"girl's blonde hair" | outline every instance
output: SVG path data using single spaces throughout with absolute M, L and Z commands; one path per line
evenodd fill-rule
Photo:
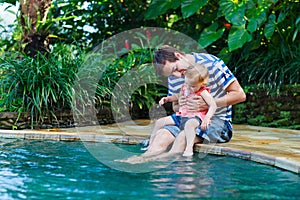
M 186 72 L 185 73 L 185 77 L 191 79 L 197 79 L 197 81 L 202 82 L 204 82 L 207 78 L 208 80 L 209 74 L 208 69 L 202 64 L 197 63 L 193 65 L 188 67 Z

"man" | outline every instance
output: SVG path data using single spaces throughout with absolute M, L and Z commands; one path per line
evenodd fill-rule
M 202 134 L 200 126 L 196 131 L 197 135 L 197 141 L 201 138 L 204 140 L 208 140 L 209 143 L 220 143 L 229 142 L 232 137 L 232 105 L 242 102 L 246 100 L 246 96 L 238 81 L 222 60 L 212 55 L 204 53 L 195 53 L 187 54 L 167 45 L 164 45 L 155 52 L 154 58 L 153 62 L 157 73 L 168 77 L 168 87 L 169 91 L 168 95 L 179 93 L 181 86 L 184 82 L 184 75 L 187 67 L 199 63 L 203 64 L 209 69 L 209 78 L 207 86 L 210 88 L 211 93 L 214 98 L 218 108 L 210 124 L 207 135 Z M 156 125 L 154 126 L 160 128 L 154 135 L 144 155 L 152 155 L 157 154 L 166 150 L 168 146 L 174 142 L 171 151 L 175 153 L 183 152 L 185 145 L 185 139 L 184 132 L 180 132 L 179 126 L 163 126 L 163 124 Z M 192 112 L 208 109 L 207 105 L 201 97 L 196 97 L 192 100 L 186 102 L 184 97 L 181 97 L 178 103 L 173 103 L 173 109 L 176 113 L 179 109 L 179 105 L 186 104 Z M 173 114 L 174 119 L 176 120 L 175 114 Z

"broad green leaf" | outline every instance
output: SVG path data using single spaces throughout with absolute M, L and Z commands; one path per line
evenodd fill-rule
M 229 20 L 228 21 L 233 24 L 236 25 L 243 25 L 247 22 L 246 21 L 244 17 L 244 12 L 240 12 L 242 11 L 240 10 L 236 12 L 234 12 L 232 13 Z
M 246 10 L 250 10 L 255 9 L 256 4 L 257 3 L 252 0 L 248 0 L 247 2 L 246 0 Z
M 223 0 L 221 1 L 220 2 L 220 9 L 223 14 L 228 22 L 231 23 L 235 25 L 241 25 L 245 24 L 245 20 L 244 15 L 245 17 L 245 12 L 246 6 L 244 2 L 242 0 L 241 2 L 236 4 L 231 0 Z
M 252 19 L 257 21 L 257 25 L 258 27 L 262 25 L 267 19 L 267 11 L 265 7 L 266 6 L 258 6 L 258 8 L 256 9 L 247 10 L 246 15 L 248 19 Z
M 183 18 L 187 18 L 194 14 L 195 13 L 199 10 L 204 6 L 207 4 L 208 0 L 183 0 L 181 4 L 181 10 L 183 17 Z
M 213 23 L 213 24 L 203 30 L 198 41 L 199 45 L 204 48 L 208 46 L 217 40 L 221 38 L 225 30 L 225 28 L 220 28 L 222 29 L 216 30 L 218 29 L 218 25 L 217 23 Z
M 250 33 L 254 33 L 252 32 L 256 31 L 257 27 L 257 21 L 254 19 L 249 19 L 249 22 L 247 26 L 247 29 Z
M 225 16 L 230 14 L 234 7 L 234 4 L 232 0 L 220 0 L 220 9 L 224 15 Z
M 286 17 L 286 14 L 281 12 L 278 17 L 277 22 L 278 23 L 282 22 Z
M 279 0 L 270 0 L 270 3 L 276 4 L 278 1 Z
M 164 14 L 170 9 L 175 9 L 179 7 L 181 2 L 181 0 L 167 0 L 169 1 L 163 0 L 152 0 L 146 12 L 144 17 L 147 19 L 154 19 L 158 16 Z
M 228 38 L 228 44 L 229 50 L 230 52 L 237 49 L 241 47 L 247 42 L 251 41 L 252 37 L 245 28 L 244 26 L 239 26 L 241 27 L 233 27 L 230 31 Z
M 273 14 L 272 13 L 269 17 L 268 23 L 265 25 L 264 34 L 267 39 L 270 39 L 272 36 L 274 32 L 276 24 L 275 19 L 276 21 L 276 16 Z

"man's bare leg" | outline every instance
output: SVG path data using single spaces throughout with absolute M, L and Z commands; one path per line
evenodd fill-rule
M 167 150 L 168 147 L 174 142 L 175 138 L 173 134 L 171 133 L 166 129 L 160 129 L 155 136 L 154 135 L 153 141 L 149 146 L 147 151 L 141 155 L 145 157 L 147 156 L 151 156 L 159 154 Z
M 124 160 L 117 160 L 120 162 L 137 163 L 141 162 L 145 162 L 145 158 L 156 156 L 166 151 L 170 145 L 171 144 L 174 142 L 175 138 L 168 130 L 164 129 L 160 129 L 154 137 L 153 140 L 152 144 L 151 144 L 146 152 L 138 156 L 133 156 L 128 158 Z
M 156 121 L 154 125 L 153 130 L 151 132 L 149 142 L 149 147 L 147 148 L 148 150 L 150 146 L 151 146 L 153 142 L 155 137 L 159 134 L 160 134 L 160 129 L 164 130 L 166 129 L 162 129 L 163 126 L 170 125 L 175 125 L 174 121 L 171 116 L 166 116 L 168 117 L 164 117 L 157 120 Z M 166 136 L 159 136 L 159 138 L 164 137 L 169 137 L 169 134 L 166 134 Z M 155 144 L 157 142 L 156 140 Z M 171 135 L 173 136 L 172 133 Z M 174 140 L 173 138 L 173 140 L 172 143 Z M 163 132 L 162 134 L 164 134 Z
M 176 138 L 171 148 L 168 152 L 163 153 L 156 156 L 151 157 L 146 161 L 154 160 L 158 160 L 168 158 L 170 158 L 178 154 L 180 154 L 184 152 L 186 144 L 186 139 L 184 131 L 181 131 L 177 137 Z

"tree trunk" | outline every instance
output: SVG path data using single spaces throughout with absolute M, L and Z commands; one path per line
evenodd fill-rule
M 37 25 L 42 22 L 45 22 L 52 2 L 52 0 L 20 0 L 20 20 L 23 32 L 23 35 L 21 40 L 21 44 L 25 44 L 24 49 L 20 49 L 29 56 L 34 57 L 38 52 L 45 53 L 49 52 L 49 43 L 48 36 L 49 34 L 47 30 L 43 30 L 37 29 Z

